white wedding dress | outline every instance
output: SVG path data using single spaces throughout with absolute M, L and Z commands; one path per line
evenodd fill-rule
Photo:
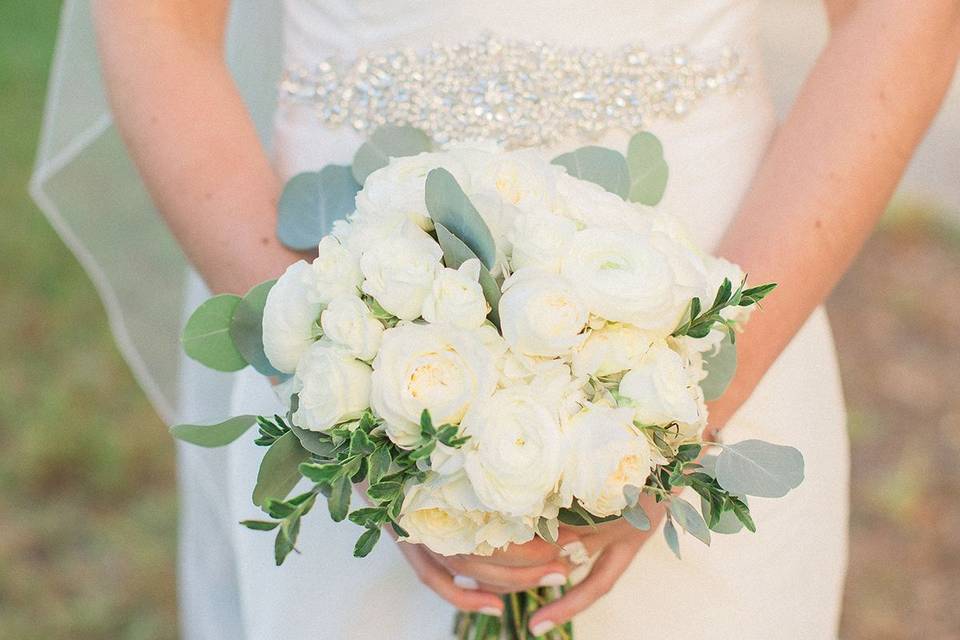
M 843 402 L 832 338 L 825 313 L 816 311 L 722 434 L 730 442 L 754 437 L 799 447 L 806 459 L 806 482 L 783 500 L 752 500 L 758 533 L 715 537 L 709 549 L 688 536 L 681 536 L 683 560 L 676 559 L 658 534 L 647 543 L 612 591 L 574 621 L 577 640 L 696 638 L 751 640 L 835 638 L 846 562 L 848 493 L 848 453 Z M 654 54 L 676 48 L 676 73 L 697 73 L 684 56 L 710 61 L 727 47 L 739 55 L 738 69 L 746 72 L 731 91 L 708 82 L 695 103 L 670 106 L 683 117 L 650 117 L 643 125 L 662 139 L 672 175 L 662 207 L 680 215 L 705 248 L 714 247 L 732 217 L 775 127 L 757 43 L 755 0 L 361 0 L 285 0 L 286 65 L 296 74 L 334 56 L 347 62 L 362 54 L 472 41 L 488 36 L 531 47 L 583 48 L 613 59 L 626 47 L 641 45 Z M 367 560 L 353 559 L 351 551 L 360 529 L 348 523 L 333 524 L 320 506 L 304 522 L 297 553 L 278 569 L 273 562 L 273 535 L 246 530 L 237 521 L 262 516 L 249 500 L 262 450 L 247 436 L 223 451 L 180 447 L 182 497 L 181 596 L 184 637 L 188 640 L 367 640 L 438 640 L 451 637 L 453 609 L 420 583 L 392 542 L 384 540 Z M 333 163 L 349 164 L 364 136 L 349 122 L 330 128 L 314 105 L 288 99 L 275 117 L 275 159 L 283 176 Z M 232 391 L 232 414 L 281 411 L 266 380 L 248 369 L 237 376 Z M 183 371 L 184 415 L 218 417 L 214 399 L 231 388 L 228 380 L 219 388 L 195 383 L 195 364 Z M 590 142 L 624 150 L 631 131 L 612 128 L 593 140 L 581 135 L 547 142 L 562 151 Z M 477 62 L 454 57 L 444 62 L 462 74 Z M 431 114 L 445 122 L 450 106 Z M 456 139 L 456 120 L 446 130 Z

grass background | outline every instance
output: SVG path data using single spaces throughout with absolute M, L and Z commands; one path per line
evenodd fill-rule
M 172 441 L 130 376 L 111 339 L 98 298 L 83 272 L 25 193 L 41 119 L 45 82 L 56 30 L 59 0 L 0 2 L 0 640 L 155 640 L 177 638 L 174 565 L 176 522 Z M 960 231 L 928 207 L 901 202 L 888 216 L 828 306 L 834 323 L 849 404 L 853 462 L 851 560 L 842 628 L 842 637 L 875 640 L 910 638 L 944 640 L 960 638 L 960 609 L 954 605 L 960 589 L 960 349 L 960 317 L 952 302 L 960 298 Z

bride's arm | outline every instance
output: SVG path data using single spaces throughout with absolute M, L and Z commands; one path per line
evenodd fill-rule
M 789 115 L 775 137 L 733 223 L 721 243 L 719 253 L 742 265 L 754 282 L 776 281 L 781 285 L 761 313 L 754 313 L 743 341 L 738 341 L 740 366 L 728 393 L 711 410 L 711 422 L 720 427 L 746 398 L 817 305 L 821 304 L 853 260 L 887 203 L 915 149 L 939 107 L 952 78 L 960 49 L 960 3 L 955 0 L 929 0 L 924 2 L 832 0 L 827 4 L 834 32 Z
M 275 208 L 280 186 L 224 61 L 223 42 L 229 0 L 94 0 L 94 17 L 105 79 L 115 120 L 155 203 L 186 254 L 214 291 L 244 293 L 251 285 L 278 275 L 285 267 L 301 256 L 280 246 L 275 233 Z
M 721 425 L 736 410 L 815 308 L 838 281 L 869 234 L 899 180 L 908 161 L 940 105 L 952 77 L 960 49 L 960 2 L 954 0 L 907 2 L 900 0 L 831 0 L 827 3 L 834 31 L 791 112 L 774 139 L 737 216 L 721 244 L 720 252 L 745 267 L 754 282 L 776 281 L 781 285 L 763 312 L 754 314 L 744 339 L 738 340 L 740 367 L 731 390 L 711 410 L 711 421 Z M 633 531 L 620 521 L 601 528 L 596 541 L 583 538 L 590 551 L 604 550 L 589 577 L 556 602 L 541 609 L 531 618 L 531 627 L 564 622 L 606 593 L 616 582 L 650 533 Z M 651 511 L 655 519 L 662 518 L 661 512 Z

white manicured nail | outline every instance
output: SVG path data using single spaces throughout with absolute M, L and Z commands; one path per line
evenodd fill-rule
M 567 582 L 567 577 L 560 573 L 551 573 L 542 577 L 539 582 L 540 586 L 549 587 L 556 587 L 565 585 Z
M 461 589 L 470 590 L 477 590 L 479 587 L 478 582 L 474 579 L 468 576 L 458 575 L 454 575 L 453 580 L 454 584 Z
M 531 627 L 531 631 L 534 636 L 542 636 L 553 630 L 555 628 L 555 624 L 550 621 L 543 621 Z
M 479 610 L 479 613 L 489 616 L 502 617 L 502 610 L 498 608 L 494 607 L 484 607 Z

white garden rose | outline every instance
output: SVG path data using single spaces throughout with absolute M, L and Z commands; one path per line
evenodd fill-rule
M 507 153 L 487 154 L 484 162 L 473 161 L 471 168 L 472 192 L 488 190 L 495 192 L 502 201 L 523 211 L 550 209 L 556 196 L 556 180 L 563 172 L 562 168 L 549 162 L 538 149 L 523 149 Z
M 386 166 L 370 174 L 365 181 L 363 188 L 356 197 L 357 218 L 366 222 L 375 222 L 378 226 L 397 227 L 408 220 L 427 232 L 434 227 L 426 207 L 424 194 L 426 177 L 432 169 L 442 167 L 451 173 L 465 190 L 469 186 L 468 174 L 455 157 L 448 153 L 437 153 L 425 152 L 417 155 L 391 158 Z
M 424 409 L 428 409 L 435 425 L 457 424 L 473 404 L 490 396 L 496 387 L 497 373 L 492 350 L 476 332 L 468 332 L 446 325 L 404 323 L 384 332 L 381 348 L 373 364 L 372 408 L 384 420 L 388 437 L 400 447 L 412 447 L 420 438 L 420 416 Z
M 442 268 L 438 270 L 430 292 L 424 301 L 421 316 L 430 323 L 446 323 L 458 328 L 469 330 L 476 329 L 484 323 L 489 309 L 479 279 L 481 265 L 478 259 L 468 259 L 458 269 Z
M 356 359 L 345 350 L 326 340 L 322 340 L 313 344 L 304 355 L 296 369 L 296 379 L 299 390 L 299 402 L 297 410 L 293 416 L 294 423 L 302 428 L 314 431 L 323 431 L 343 421 L 357 416 L 368 407 L 371 387 L 371 369 L 368 365 Z
M 619 323 L 610 323 L 597 330 L 590 332 L 586 340 L 573 354 L 572 362 L 574 373 L 579 376 L 587 376 L 591 375 L 599 377 L 618 373 L 631 368 L 646 351 L 655 339 L 652 335 L 631 325 Z
M 320 241 L 318 248 L 318 255 L 311 264 L 314 277 L 314 288 L 311 294 L 314 301 L 323 304 L 327 304 L 335 297 L 345 295 L 357 295 L 362 278 L 358 257 L 345 248 L 335 237 L 327 236 Z
M 594 183 L 563 174 L 558 177 L 556 184 L 557 195 L 552 210 L 555 214 L 563 216 L 576 222 L 579 228 L 596 227 L 615 229 L 630 228 L 647 209 L 636 203 L 630 202 Z
M 532 212 L 516 216 L 509 237 L 512 248 L 511 265 L 514 271 L 529 267 L 533 267 L 554 273 L 559 272 L 561 262 L 577 229 L 576 223 L 568 218 L 548 213 Z
M 504 292 L 499 304 L 499 311 L 503 336 L 512 349 L 526 355 L 537 356 L 562 356 L 582 342 L 584 329 L 588 319 L 588 311 L 577 294 L 566 280 L 556 275 L 536 270 L 525 270 L 513 274 L 503 285 Z
M 537 517 L 543 513 L 547 498 L 557 488 L 563 463 L 564 445 L 556 409 L 548 405 L 532 387 L 517 386 L 499 391 L 486 401 L 475 404 L 461 423 L 461 432 L 471 437 L 464 446 L 464 468 L 479 499 L 486 508 L 514 517 Z
M 645 424 L 664 425 L 674 421 L 682 423 L 697 423 L 702 415 L 702 394 L 687 368 L 687 364 L 683 357 L 662 341 L 652 345 L 629 372 L 624 376 L 619 385 L 619 394 L 631 401 L 636 419 Z
M 424 301 L 432 289 L 434 277 L 440 265 L 443 250 L 424 231 L 415 229 L 383 240 L 366 249 L 361 259 L 361 269 L 365 279 L 362 285 L 363 292 L 371 296 L 388 312 L 404 320 L 413 320 L 420 316 Z
M 651 452 L 647 438 L 633 426 L 633 411 L 628 408 L 611 408 L 599 406 L 588 406 L 572 418 L 565 429 L 569 453 L 563 476 L 562 494 L 569 500 L 574 495 L 589 512 L 598 517 L 605 517 L 618 514 L 627 506 L 623 491 L 625 486 L 643 487 L 650 473 L 651 467 Z
M 360 360 L 369 361 L 373 359 L 379 349 L 384 327 L 382 323 L 373 316 L 368 306 L 357 295 L 343 295 L 333 299 L 322 313 L 320 319 L 324 336 L 345 349 L 352 355 Z
M 686 253 L 660 234 L 646 235 L 625 230 L 592 228 L 578 232 L 562 265 L 561 273 L 568 279 L 590 312 L 610 321 L 630 323 L 640 328 L 666 336 L 676 328 L 692 297 L 699 294 L 700 289 L 694 280 L 697 274 L 685 268 Z
M 262 329 L 264 351 L 273 368 L 285 373 L 293 373 L 302 355 L 316 338 L 315 324 L 324 306 L 312 295 L 316 288 L 316 274 L 307 262 L 301 260 L 289 266 L 268 293 L 263 314 Z

